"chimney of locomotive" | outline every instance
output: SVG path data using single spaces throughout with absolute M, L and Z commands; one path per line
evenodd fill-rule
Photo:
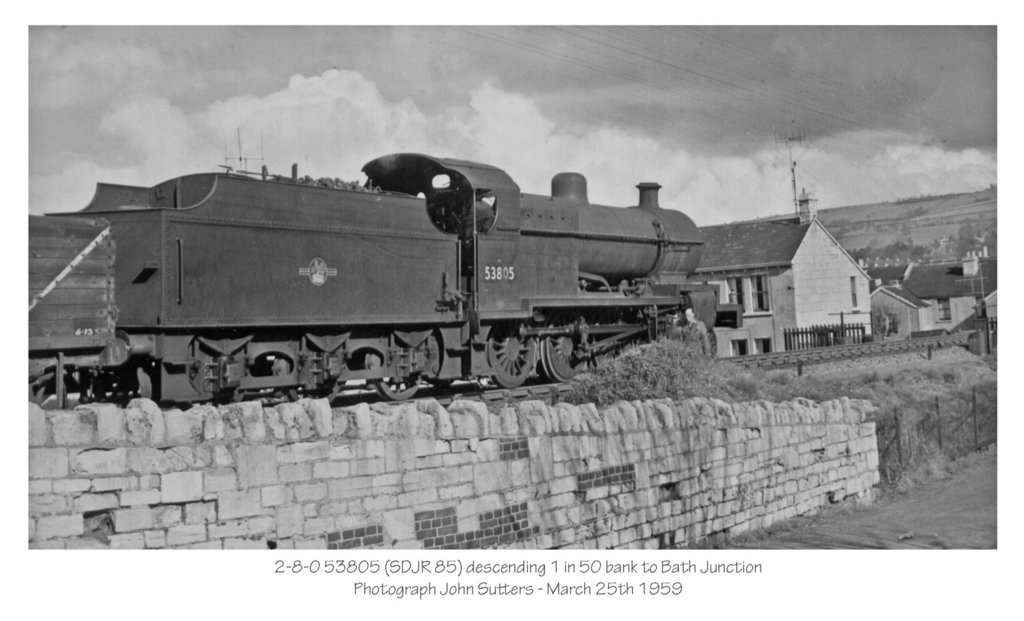
M 552 198 L 563 199 L 582 204 L 588 204 L 587 181 L 583 174 L 572 172 L 563 172 L 555 175 L 551 181 L 551 194 Z
M 660 208 L 658 200 L 658 192 L 662 186 L 655 182 L 641 182 L 636 187 L 639 191 L 639 203 L 637 207 L 642 208 L 655 209 Z

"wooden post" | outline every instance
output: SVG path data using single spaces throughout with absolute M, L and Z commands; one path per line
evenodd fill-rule
M 932 346 L 930 343 L 927 348 L 927 354 L 928 360 L 932 360 Z
M 64 380 L 64 356 L 62 352 L 58 352 L 55 373 L 55 389 L 57 405 L 57 409 L 64 409 L 66 405 L 66 390 Z
M 974 432 L 975 449 L 979 449 L 979 435 L 977 415 L 977 408 L 976 387 L 972 387 L 972 413 Z
M 798 369 L 798 376 L 802 376 L 803 372 L 803 362 L 802 360 L 798 360 L 798 365 L 797 363 Z
M 896 440 L 898 463 L 902 472 L 903 461 L 902 440 L 902 428 L 900 415 L 897 411 L 895 414 L 896 432 Z
M 938 439 L 938 444 L 941 451 L 943 449 L 942 430 L 939 401 L 939 399 L 936 395 L 935 400 L 935 410 L 937 427 Z

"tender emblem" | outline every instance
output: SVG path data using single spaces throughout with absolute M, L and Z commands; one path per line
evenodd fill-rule
M 310 262 L 309 267 L 299 268 L 299 274 L 302 276 L 307 276 L 312 284 L 316 286 L 320 286 L 324 284 L 329 276 L 337 276 L 337 268 L 329 268 L 326 262 L 322 258 L 316 257 Z

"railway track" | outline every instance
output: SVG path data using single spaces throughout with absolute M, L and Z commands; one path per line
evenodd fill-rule
M 752 355 L 723 360 L 746 368 L 760 368 L 771 369 L 795 367 L 811 364 L 849 359 L 889 355 L 898 353 L 918 351 L 930 351 L 941 348 L 967 345 L 970 332 L 959 332 L 952 334 L 906 340 L 874 342 Z
M 821 363 L 918 351 L 922 352 L 968 344 L 969 332 L 961 332 L 953 334 L 898 341 L 886 341 L 827 347 L 720 359 L 724 362 L 747 368 L 781 369 Z M 409 403 L 424 399 L 433 399 L 442 405 L 446 406 L 457 400 L 475 400 L 487 403 L 509 403 L 526 400 L 540 400 L 552 405 L 571 391 L 570 383 L 542 383 L 524 386 L 514 389 L 504 389 L 473 382 L 460 382 L 442 391 L 425 387 L 414 398 L 403 401 L 385 401 L 373 390 L 353 390 L 335 396 L 331 401 L 333 407 L 345 407 L 364 402 L 398 404 Z M 266 400 L 265 404 L 270 405 L 287 399 Z

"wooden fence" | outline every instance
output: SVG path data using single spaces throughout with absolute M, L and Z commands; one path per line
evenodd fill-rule
M 911 409 L 887 413 L 875 418 L 879 457 L 879 471 L 884 480 L 890 485 L 899 481 L 907 469 L 920 464 L 936 451 L 950 458 L 956 458 L 995 442 L 997 437 L 996 385 L 974 387 L 966 397 L 926 400 Z
M 862 324 L 835 324 L 831 325 L 817 325 L 804 328 L 784 328 L 784 345 L 786 351 L 790 351 L 822 347 L 828 347 L 842 345 L 858 344 L 864 342 L 866 334 L 866 327 Z

